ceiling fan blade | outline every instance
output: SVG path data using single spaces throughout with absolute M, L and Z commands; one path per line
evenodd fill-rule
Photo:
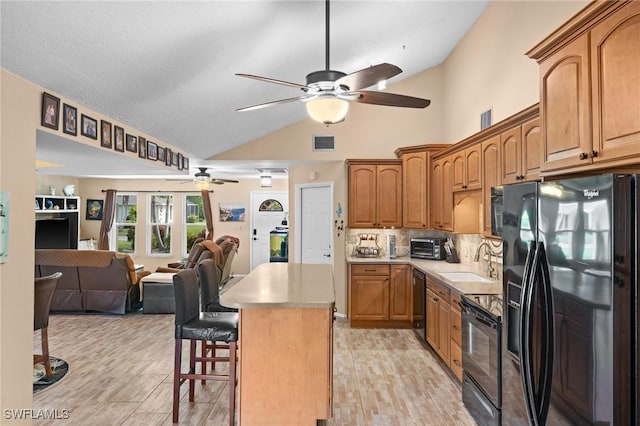
M 428 99 L 419 98 L 415 97 L 384 92 L 368 91 L 356 91 L 347 93 L 347 95 L 358 95 L 358 97 L 353 101 L 361 103 L 398 107 L 417 108 L 425 108 L 430 105 L 431 101 Z
M 221 180 L 213 179 L 208 182 L 211 184 L 222 185 L 226 182 L 219 181 Z
M 394 65 L 386 63 L 382 63 L 349 74 L 337 80 L 335 84 L 347 86 L 350 91 L 363 89 L 374 85 L 383 80 L 386 80 L 402 72 L 400 68 Z
M 247 74 L 237 73 L 234 75 L 238 76 L 257 80 L 267 82 L 283 85 L 291 87 L 298 88 L 306 92 L 309 88 L 307 86 L 299 84 L 271 78 L 264 77 L 253 75 Z
M 215 181 L 225 183 L 236 183 L 240 182 L 238 180 L 228 179 L 217 178 L 213 178 L 212 181 Z
M 289 98 L 268 102 L 254 105 L 237 109 L 236 111 L 238 112 L 249 111 L 263 108 L 279 104 L 291 102 L 303 99 L 306 97 L 304 96 L 299 96 L 297 97 Z

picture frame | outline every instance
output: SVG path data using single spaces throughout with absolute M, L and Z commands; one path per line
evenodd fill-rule
M 43 92 L 42 100 L 41 113 L 41 126 L 49 128 L 56 130 L 60 129 L 59 128 L 59 117 L 60 113 L 59 109 L 60 105 L 60 99 L 46 92 Z
M 121 152 L 124 152 L 125 148 L 125 133 L 123 128 L 119 126 L 114 126 L 114 150 Z
M 178 153 L 178 170 L 182 170 L 183 162 L 183 155 L 182 153 Z
M 166 147 L 165 150 L 165 155 L 166 159 L 165 161 L 165 165 L 170 167 L 172 164 L 172 151 L 170 148 Z
M 146 159 L 146 139 L 143 137 L 139 136 L 138 139 L 138 157 L 144 159 Z
M 246 217 L 246 211 L 244 203 L 219 203 L 219 220 L 222 222 L 244 222 Z
M 77 108 L 67 104 L 63 104 L 63 132 L 70 135 L 77 136 Z
M 111 148 L 112 144 L 112 125 L 111 123 L 104 120 L 101 120 L 101 145 L 102 147 Z
M 138 141 L 136 136 L 130 134 L 126 134 L 126 150 L 130 152 L 134 152 L 134 153 L 138 152 L 138 146 L 137 148 Z
M 182 169 L 184 170 L 188 170 L 189 168 L 189 158 L 185 156 L 183 156 L 182 159 Z
M 172 159 L 171 164 L 173 166 L 177 166 L 178 164 L 178 153 L 176 152 L 172 152 L 171 161 Z
M 147 150 L 146 154 L 148 160 L 157 161 L 158 157 L 157 156 L 157 144 L 153 142 L 147 141 Z
M 96 140 L 98 139 L 97 132 L 97 120 L 81 113 L 81 130 L 80 128 L 81 135 L 92 139 Z
M 166 149 L 163 147 L 158 147 L 157 149 L 157 153 L 158 161 L 164 163 L 166 162 Z
M 86 210 L 86 215 L 85 220 L 102 220 L 103 210 L 104 201 L 96 199 L 87 199 Z

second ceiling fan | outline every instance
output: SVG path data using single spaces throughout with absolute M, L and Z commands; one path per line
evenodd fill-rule
M 329 33 L 330 1 L 326 0 L 325 5 L 326 18 L 325 27 L 326 32 L 325 43 L 325 69 L 309 73 L 306 77 L 306 85 L 248 74 L 235 74 L 239 76 L 301 89 L 304 93 L 298 96 L 254 105 L 237 109 L 237 111 L 249 111 L 284 103 L 299 101 L 305 102 L 309 115 L 315 120 L 328 125 L 343 121 L 348 110 L 348 102 L 354 102 L 386 106 L 414 108 L 425 108 L 430 105 L 430 100 L 416 97 L 384 92 L 362 90 L 394 76 L 402 72 L 400 68 L 392 64 L 384 63 L 376 65 L 348 74 L 343 72 L 330 69 L 329 54 Z

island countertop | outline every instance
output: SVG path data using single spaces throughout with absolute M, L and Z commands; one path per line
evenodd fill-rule
M 261 308 L 332 308 L 335 303 L 335 291 L 332 265 L 322 264 L 282 263 L 265 263 L 258 266 L 245 277 L 238 281 L 220 294 L 220 303 L 224 306 L 242 309 Z

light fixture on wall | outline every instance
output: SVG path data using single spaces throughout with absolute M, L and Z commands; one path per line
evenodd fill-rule
M 263 175 L 261 176 L 260 177 L 260 186 L 263 188 L 271 188 L 272 184 L 272 181 L 271 176 L 267 175 Z
M 309 115 L 312 119 L 326 125 L 335 124 L 344 121 L 349 109 L 349 102 L 332 95 L 322 95 L 306 102 L 306 108 Z

